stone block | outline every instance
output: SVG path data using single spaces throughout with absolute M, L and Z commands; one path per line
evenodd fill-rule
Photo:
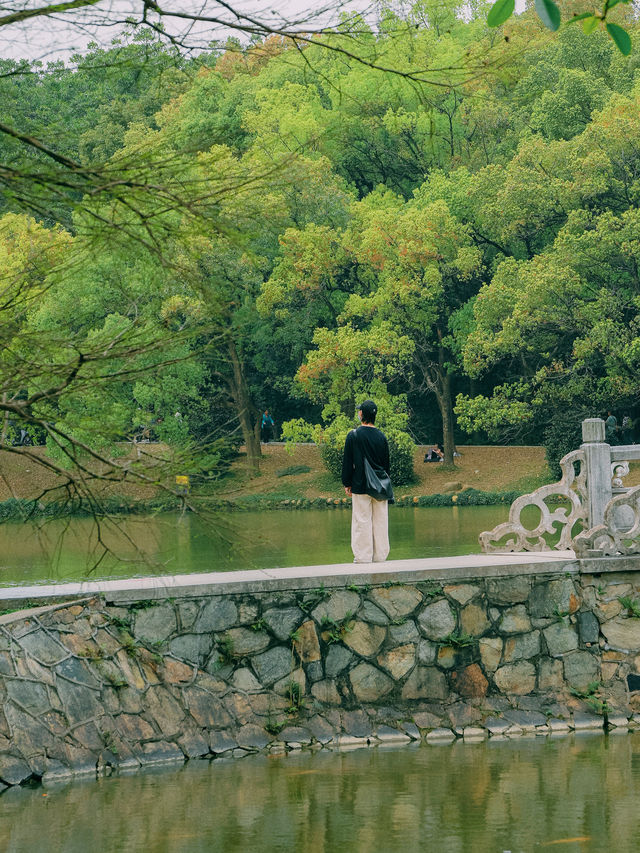
M 201 728 L 221 727 L 226 724 L 231 722 L 229 714 L 220 704 L 220 700 L 208 692 L 194 686 L 183 690 L 183 700 L 190 714 Z
M 450 729 L 444 728 L 437 728 L 427 733 L 426 738 L 427 743 L 450 743 L 456 739 L 454 732 Z
M 338 706 L 342 703 L 335 684 L 332 680 L 327 679 L 314 683 L 311 687 L 311 694 L 316 700 L 326 705 Z
M 408 734 L 398 729 L 396 729 L 383 725 L 377 728 L 374 733 L 375 738 L 383 743 L 409 743 L 412 739 Z
M 177 602 L 177 610 L 179 621 L 179 630 L 182 632 L 191 630 L 196 620 L 199 608 L 195 602 L 191 601 Z
M 479 708 L 464 701 L 459 701 L 447 707 L 447 716 L 452 727 L 457 733 L 461 734 L 464 727 L 477 724 L 482 720 L 483 713 Z
M 200 758 L 210 753 L 210 747 L 208 742 L 204 735 L 197 730 L 193 730 L 186 733 L 178 739 L 177 743 L 184 754 L 189 758 Z
M 31 769 L 27 763 L 21 759 L 14 756 L 0 754 L 0 782 L 2 782 L 7 786 L 19 785 L 29 779 L 33 774 Z
M 231 692 L 222 699 L 222 705 L 232 719 L 237 724 L 244 725 L 250 722 L 256 722 L 251 704 L 249 695 Z M 233 724 L 230 722 L 226 724 L 230 728 Z
M 400 645 L 408 643 L 418 643 L 420 640 L 420 634 L 415 624 L 411 619 L 402 624 L 389 626 L 388 633 L 390 643 Z
M 246 749 L 251 749 L 262 750 L 274 739 L 262 727 L 250 724 L 247 724 L 239 729 L 235 734 L 235 738 L 239 746 Z
M 325 660 L 325 673 L 329 678 L 333 678 L 343 671 L 354 658 L 353 653 L 343 646 L 339 644 L 335 644 L 330 647 Z
M 401 722 L 400 724 L 404 732 L 408 735 L 411 740 L 417 741 L 421 741 L 421 734 L 419 729 L 414 723 L 410 722 Z
M 140 716 L 128 714 L 122 714 L 114 719 L 115 725 L 119 734 L 129 741 L 134 742 L 138 742 L 151 739 L 157 736 L 156 732 L 150 724 Z
M 313 717 L 306 723 L 306 727 L 311 733 L 317 742 L 323 744 L 330 743 L 334 738 L 336 733 L 334 727 L 322 716 L 317 715 Z
M 446 595 L 453 599 L 460 604 L 464 606 L 475 597 L 480 594 L 481 590 L 479 586 L 468 584 L 456 584 L 444 586 L 443 591 Z
M 439 715 L 426 711 L 421 711 L 414 714 L 413 717 L 414 723 L 421 729 L 432 729 L 437 727 L 440 725 L 441 719 Z
M 548 727 L 552 733 L 565 733 L 571 730 L 568 721 L 563 719 L 554 718 L 550 718 L 547 722 Z
M 608 645 L 614 649 L 629 651 L 636 651 L 640 649 L 640 619 L 620 617 L 614 620 L 609 621 L 601 625 L 601 631 L 605 638 Z
M 597 657 L 585 651 L 575 651 L 565 656 L 563 661 L 565 679 L 570 686 L 579 691 L 585 691 L 590 685 L 600 680 L 600 665 Z
M 259 691 L 262 689 L 260 684 L 250 669 L 242 667 L 234 672 L 231 681 L 234 689 L 244 692 L 252 692 Z
M 499 622 L 499 630 L 503 633 L 508 634 L 525 633 L 531 631 L 531 622 L 527 611 L 524 605 L 517 605 L 507 609 L 503 612 Z
M 177 618 L 173 607 L 169 604 L 164 604 L 137 611 L 132 630 L 133 636 L 149 643 L 160 643 L 168 639 L 177 629 Z
M 73 658 L 68 658 L 54 667 L 56 675 L 79 684 L 95 688 L 100 687 L 100 680 L 91 672 L 87 662 Z
M 315 624 L 312 620 L 306 620 L 297 630 L 293 646 L 298 657 L 302 663 L 309 663 L 320 660 L 321 656 L 319 642 Z
M 599 621 L 593 613 L 588 611 L 578 613 L 577 618 L 578 629 L 581 642 L 586 644 L 589 643 L 597 643 L 599 639 L 600 629 Z
M 307 677 L 310 682 L 316 682 L 324 678 L 324 671 L 322 661 L 318 660 L 319 661 L 313 661 L 305 666 L 305 670 Z
M 523 695 L 530 693 L 535 689 L 536 677 L 535 667 L 528 661 L 521 661 L 516 663 L 503 666 L 495 672 L 494 679 L 496 685 L 501 692 L 506 694 Z
M 372 726 L 370 718 L 364 710 L 359 709 L 354 711 L 344 711 L 342 714 L 342 727 L 344 732 L 349 735 L 357 737 L 367 737 L 371 736 L 372 730 Z
M 479 651 L 483 667 L 488 672 L 494 672 L 500 664 L 502 656 L 503 642 L 502 638 L 496 637 L 485 637 L 479 640 Z
M 488 681 L 478 664 L 475 663 L 459 671 L 455 671 L 451 673 L 451 683 L 454 690 L 461 696 L 468 698 L 477 698 L 486 696 L 488 685 Z
M 358 614 L 360 620 L 377 625 L 385 626 L 389 624 L 390 620 L 388 615 L 378 607 L 370 601 L 365 601 L 361 609 Z
M 439 646 L 437 652 L 437 665 L 444 669 L 452 669 L 456 664 L 456 650 L 451 646 Z
M 275 608 L 269 609 L 264 612 L 262 618 L 270 630 L 276 638 L 282 641 L 288 640 L 293 632 L 297 629 L 304 617 L 303 611 L 299 607 L 290 606 L 292 607 Z
M 300 667 L 295 669 L 282 679 L 273 685 L 273 691 L 279 695 L 287 697 L 290 704 L 295 705 L 298 696 L 304 696 L 306 692 L 306 677 L 303 669 Z
M 362 662 L 355 667 L 350 673 L 350 680 L 353 691 L 357 699 L 362 702 L 371 702 L 376 701 L 391 692 L 394 686 L 392 679 L 380 670 L 368 663 Z
M 329 598 L 317 605 L 312 613 L 313 618 L 321 625 L 323 621 L 327 621 L 339 623 L 349 616 L 353 616 L 359 609 L 361 602 L 359 594 L 349 590 L 340 590 L 330 595 Z
M 487 737 L 487 733 L 486 729 L 479 727 L 472 726 L 468 726 L 463 729 L 463 739 L 466 741 L 476 741 L 474 742 L 485 740 Z
M 424 666 L 429 666 L 435 663 L 438 649 L 438 645 L 435 643 L 425 639 L 421 639 L 418 644 L 417 649 L 417 659 L 418 663 Z
M 372 601 L 386 613 L 391 619 L 395 619 L 407 616 L 415 610 L 422 601 L 423 597 L 421 592 L 413 586 L 400 585 L 387 588 L 377 588 L 372 590 L 369 594 Z
M 204 633 L 221 632 L 236 625 L 238 621 L 238 612 L 235 604 L 231 598 L 225 597 L 216 597 L 206 602 L 195 621 L 193 629 L 195 633 Z
M 529 659 L 537 656 L 540 652 L 540 635 L 538 630 L 530 633 L 508 637 L 504 642 L 503 663 L 510 663 L 518 660 Z
M 565 688 L 564 677 L 564 670 L 561 660 L 544 657 L 539 660 L 538 667 L 538 686 L 541 691 L 550 691 L 557 692 L 561 691 Z
M 575 613 L 580 607 L 580 598 L 575 588 L 574 582 L 570 577 L 556 580 L 540 582 L 534 586 L 529 599 L 531 616 L 536 618 L 553 617 L 560 613 Z
M 258 607 L 254 602 L 248 601 L 242 601 L 238 606 L 238 621 L 240 625 L 252 625 L 258 620 Z
M 531 580 L 526 576 L 509 577 L 492 579 L 487 579 L 486 584 L 486 592 L 487 598 L 491 603 L 501 605 L 508 605 L 520 603 L 526 601 L 531 591 Z
M 258 679 L 263 686 L 270 686 L 286 676 L 290 673 L 293 665 L 291 650 L 281 646 L 276 646 L 259 655 L 254 656 L 251 661 L 252 667 Z
M 447 601 L 444 599 L 426 606 L 418 615 L 418 623 L 421 630 L 428 639 L 435 640 L 442 640 L 454 631 L 456 627 L 456 617 Z
M 26 711 L 34 716 L 38 716 L 46 711 L 50 708 L 50 703 L 48 694 L 46 688 L 42 685 L 34 681 L 12 680 L 7 681 L 7 696 Z
M 578 635 L 574 627 L 561 620 L 552 624 L 543 630 L 543 635 L 550 655 L 554 657 L 561 656 L 577 649 L 579 645 L 579 640 Z
M 126 682 L 140 690 L 144 690 L 146 684 L 141 674 L 135 658 L 129 656 L 123 649 L 116 655 L 116 660 Z
M 493 717 L 489 717 L 484 721 L 484 725 L 487 731 L 493 736 L 501 736 L 505 734 L 512 724 L 501 718 Z
M 312 738 L 311 732 L 306 728 L 299 726 L 287 726 L 278 734 L 278 738 L 285 743 L 290 744 L 294 743 L 301 744 L 307 744 L 311 742 Z
M 202 666 L 206 661 L 211 653 L 213 642 L 213 638 L 207 634 L 197 634 L 184 634 L 173 639 L 169 645 L 170 653 L 179 659 Z
M 365 622 L 357 621 L 353 625 L 350 630 L 345 633 L 343 640 L 344 644 L 363 657 L 371 657 L 377 653 L 386 637 L 386 629 L 382 626 L 373 625 Z
M 254 631 L 251 629 L 242 627 L 228 629 L 223 636 L 223 642 L 226 643 L 231 655 L 236 658 L 240 658 L 260 652 L 267 648 L 270 642 L 270 636 L 264 631 Z
M 576 731 L 595 730 L 603 730 L 604 726 L 604 722 L 603 718 L 595 715 L 579 713 L 575 713 L 569 726 Z
M 387 670 L 394 679 L 399 680 L 405 676 L 412 668 L 415 664 L 416 658 L 416 647 L 412 644 L 408 644 L 391 649 L 377 656 L 378 663 L 383 669 Z
M 147 691 L 145 703 L 148 714 L 155 720 L 161 731 L 166 737 L 174 737 L 180 733 L 185 716 L 185 711 L 174 697 L 164 687 L 153 687 Z
M 518 725 L 525 731 L 533 731 L 538 727 L 547 725 L 547 717 L 542 713 L 538 711 L 532 711 L 513 709 L 509 709 L 504 712 L 504 719 L 512 724 Z
M 473 604 L 469 604 L 460 611 L 460 625 L 462 632 L 474 637 L 479 637 L 486 633 L 491 627 L 491 623 L 488 619 L 484 606 Z
M 404 685 L 402 691 L 402 699 L 422 699 L 445 700 L 448 696 L 448 688 L 445 676 L 441 671 L 434 667 L 429 667 L 417 666 L 410 675 Z
M 13 676 L 15 675 L 15 669 L 12 662 L 11 657 L 8 651 L 0 651 L 0 676 L 4 675 Z
M 156 741 L 158 742 L 147 743 L 142 746 L 142 751 L 140 757 L 141 763 L 145 765 L 160 764 L 172 764 L 183 763 L 185 759 L 183 752 L 175 744 L 164 741 Z
M 165 656 L 163 660 L 163 679 L 165 683 L 174 684 L 187 683 L 192 681 L 197 670 L 192 666 L 187 665 L 180 661 Z
M 45 631 L 41 629 L 33 632 L 23 637 L 19 640 L 21 647 L 25 650 L 27 654 L 35 658 L 44 665 L 52 665 L 57 663 L 69 656 L 68 650 Z

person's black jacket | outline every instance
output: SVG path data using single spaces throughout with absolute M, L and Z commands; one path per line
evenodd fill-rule
M 389 474 L 389 449 L 387 440 L 383 432 L 375 427 L 361 425 L 355 430 L 350 431 L 345 442 L 342 469 L 342 482 L 345 487 L 351 487 L 352 493 L 357 494 L 367 494 L 367 487 L 364 469 L 363 453 L 374 467 L 380 467 Z

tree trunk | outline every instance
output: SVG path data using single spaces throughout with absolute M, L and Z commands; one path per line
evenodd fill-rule
M 252 402 L 244 370 L 244 365 L 233 340 L 229 340 L 228 345 L 229 358 L 232 371 L 229 383 L 229 387 L 239 421 L 246 450 L 249 469 L 254 477 L 259 474 L 261 452 L 259 412 Z
M 454 439 L 454 422 L 451 385 L 451 377 L 447 368 L 444 347 L 438 346 L 438 362 L 419 363 L 419 367 L 428 389 L 433 392 L 436 398 L 442 419 L 443 437 L 444 463 L 448 465 L 454 465 L 454 454 L 456 450 Z
M 443 439 L 444 463 L 448 465 L 454 465 L 454 458 L 455 446 L 453 428 L 453 410 L 451 392 L 451 378 L 449 374 L 445 369 L 438 378 L 438 384 L 441 390 L 436 394 L 442 418 L 443 428 Z

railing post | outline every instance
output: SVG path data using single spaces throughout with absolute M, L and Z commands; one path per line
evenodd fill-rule
M 587 478 L 588 510 L 588 530 L 604 522 L 604 512 L 607 505 L 612 498 L 610 445 L 604 441 L 605 437 L 605 422 L 599 418 L 591 418 L 582 421 L 582 433 L 583 443 L 580 448 L 584 451 Z

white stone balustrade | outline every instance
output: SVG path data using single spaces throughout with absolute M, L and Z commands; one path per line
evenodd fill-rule
M 613 446 L 605 441 L 605 422 L 599 418 L 589 418 L 582 422 L 583 442 L 580 449 L 567 454 L 561 461 L 562 479 L 557 483 L 544 486 L 530 494 L 521 496 L 512 504 L 508 521 L 480 534 L 479 540 L 483 551 L 489 553 L 573 549 L 577 557 L 623 555 L 640 553 L 640 487 L 628 488 L 623 485 L 623 479 L 629 472 L 629 462 L 640 459 L 640 445 Z M 534 525 L 525 523 L 522 512 L 531 514 L 534 508 L 537 512 Z

